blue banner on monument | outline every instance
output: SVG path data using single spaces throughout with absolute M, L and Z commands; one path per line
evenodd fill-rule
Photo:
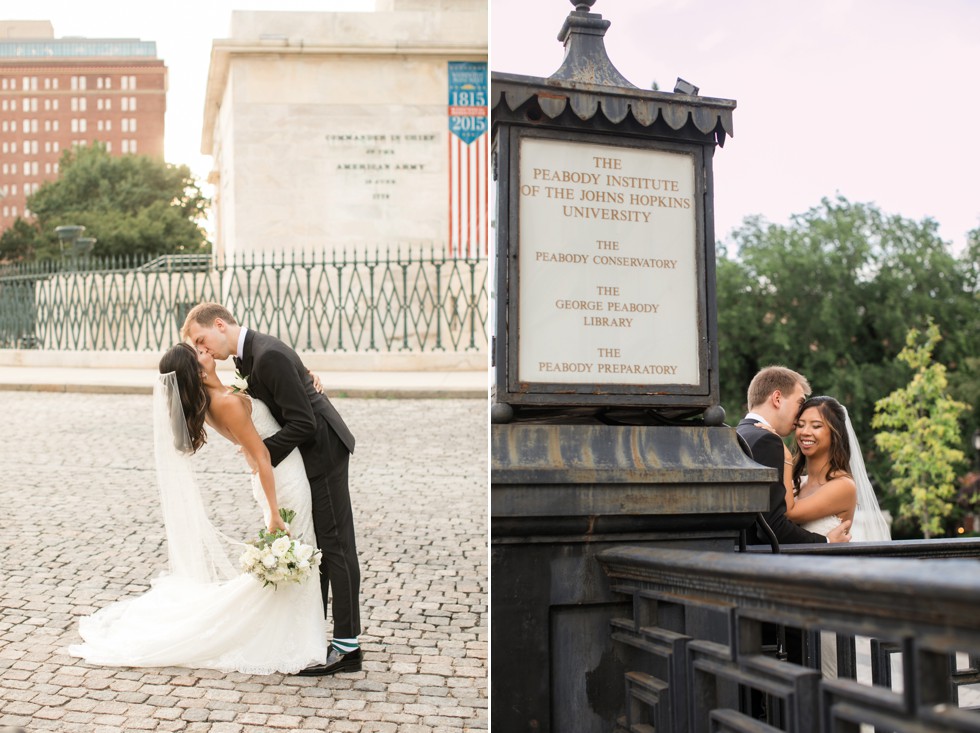
M 481 136 L 487 131 L 487 97 L 487 62 L 448 62 L 448 100 L 449 128 L 451 132 L 468 145 Z

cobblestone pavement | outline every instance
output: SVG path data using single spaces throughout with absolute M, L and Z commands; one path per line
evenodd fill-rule
M 351 465 L 351 486 L 362 572 L 363 671 L 331 677 L 255 676 L 185 668 L 99 668 L 66 655 L 63 648 L 78 641 L 78 618 L 120 598 L 142 592 L 167 563 L 153 464 L 149 396 L 0 392 L 0 411 L 7 425 L 0 454 L 0 726 L 64 732 L 166 731 L 240 733 L 251 731 L 437 733 L 487 729 L 487 437 L 485 400 L 414 400 L 344 399 L 334 401 L 359 440 Z M 245 538 L 255 535 L 261 520 L 251 496 L 244 461 L 227 442 L 215 435 L 196 460 L 207 467 L 206 489 L 214 522 L 227 533 Z

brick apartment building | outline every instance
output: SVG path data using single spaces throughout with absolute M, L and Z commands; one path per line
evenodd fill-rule
M 0 21 L 0 231 L 10 226 L 18 216 L 29 217 L 25 199 L 45 182 L 58 177 L 58 162 L 64 150 L 98 141 L 104 143 L 112 155 L 139 154 L 163 158 L 167 79 L 167 70 L 162 60 L 156 57 L 156 42 L 133 39 L 55 38 L 49 21 Z

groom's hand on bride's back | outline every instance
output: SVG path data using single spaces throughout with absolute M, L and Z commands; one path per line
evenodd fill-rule
M 845 520 L 837 527 L 827 534 L 827 543 L 838 543 L 849 542 L 851 539 L 850 530 L 851 524 L 851 520 Z

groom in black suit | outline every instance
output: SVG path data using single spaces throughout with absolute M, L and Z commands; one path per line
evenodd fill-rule
M 787 469 L 786 450 L 781 438 L 788 436 L 795 430 L 797 414 L 810 392 L 810 386 L 806 378 L 796 372 L 782 366 L 769 366 L 757 373 L 749 385 L 747 400 L 749 411 L 735 429 L 748 448 L 747 452 L 757 463 L 777 469 L 777 480 L 770 485 L 769 511 L 763 517 L 780 543 L 804 543 L 849 542 L 850 521 L 845 521 L 826 536 L 804 530 L 786 517 L 784 473 Z M 769 539 L 763 527 L 758 525 L 750 533 L 749 544 L 769 544 Z
M 325 663 L 302 670 L 300 675 L 321 675 L 361 670 L 362 653 L 357 640 L 360 631 L 359 604 L 359 569 L 348 483 L 348 467 L 355 440 L 337 410 L 326 397 L 317 391 L 310 374 L 294 350 L 278 339 L 240 326 L 229 311 L 219 304 L 202 302 L 188 313 L 181 333 L 200 350 L 206 350 L 216 359 L 225 359 L 232 355 L 239 374 L 247 378 L 249 393 L 266 404 L 281 427 L 280 431 L 265 439 L 273 467 L 277 465 L 295 448 L 299 448 L 311 488 L 314 527 L 318 546 L 322 550 L 321 585 L 324 607 L 328 608 L 329 590 L 333 590 L 334 637 Z

